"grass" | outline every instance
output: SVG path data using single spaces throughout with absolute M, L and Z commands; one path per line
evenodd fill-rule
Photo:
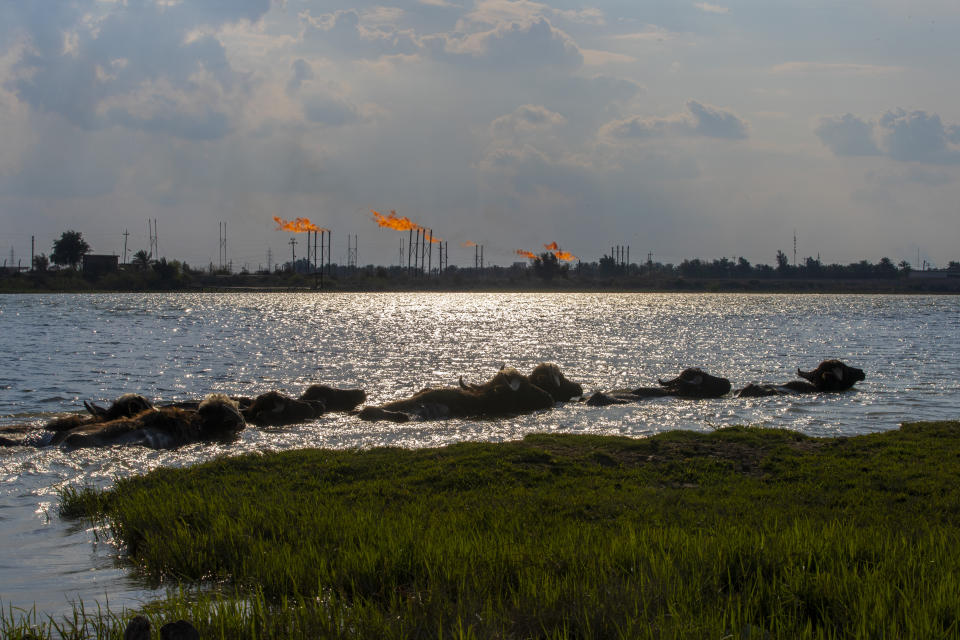
M 960 457 L 960 422 L 906 423 L 900 430 L 852 438 L 814 439 L 789 431 L 736 427 L 705 434 L 677 430 L 646 439 L 569 435 L 537 435 L 505 444 L 468 443 L 437 449 L 344 451 L 306 450 L 223 459 L 187 469 L 161 469 L 142 477 L 120 480 L 105 493 L 84 488 L 64 490 L 60 514 L 106 522 L 140 571 L 184 586 L 148 611 L 158 621 L 184 617 L 194 622 L 205 638 L 960 638 L 960 489 L 956 481 Z M 24 622 L 9 612 L 0 617 L 0 633 L 9 638 L 27 627 L 44 638 L 41 621 Z M 122 637 L 122 620 L 102 616 L 97 637 Z

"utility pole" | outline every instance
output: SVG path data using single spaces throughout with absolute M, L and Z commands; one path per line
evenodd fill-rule
M 357 261 L 358 256 L 357 252 L 358 244 L 358 236 L 354 235 L 351 241 L 351 237 L 348 233 L 348 254 L 347 258 L 348 262 L 348 266 L 354 269 L 358 266 Z
M 794 228 L 793 237 L 793 264 L 795 268 L 797 265 L 797 240 L 796 231 Z
M 127 259 L 128 251 L 127 247 L 128 243 L 129 232 L 126 228 L 123 234 L 124 238 L 123 262 L 125 264 L 127 263 Z
M 432 272 L 432 251 L 433 239 L 432 228 L 429 232 L 429 244 L 428 265 L 427 272 L 429 276 Z
M 267 252 L 267 270 L 268 274 L 272 272 L 272 251 L 270 247 L 268 247 Z
M 219 223 L 220 230 L 219 251 L 219 258 L 220 268 L 222 271 L 227 264 L 227 251 L 226 228 L 226 221 Z
M 35 236 L 31 235 L 31 254 L 30 271 L 34 271 L 35 249 Z
M 294 237 L 291 237 L 289 243 L 291 247 L 292 256 L 291 265 L 291 272 L 295 272 L 295 246 L 297 243 Z

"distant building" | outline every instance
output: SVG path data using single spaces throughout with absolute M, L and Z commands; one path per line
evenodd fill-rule
M 118 271 L 119 265 L 118 255 L 105 255 L 87 254 L 83 256 L 82 269 L 84 275 L 98 276 L 104 274 Z

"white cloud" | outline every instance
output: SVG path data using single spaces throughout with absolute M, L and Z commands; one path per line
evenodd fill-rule
M 880 155 L 881 151 L 874 140 L 873 125 L 847 112 L 847 114 L 837 117 L 822 117 L 815 133 L 825 145 L 829 147 L 834 154 L 840 156 L 865 156 Z
M 663 117 L 651 117 L 635 116 L 607 123 L 602 129 L 602 136 L 612 140 L 621 139 L 646 139 L 673 136 L 697 136 L 735 140 L 747 138 L 749 125 L 733 112 L 691 100 L 686 103 L 687 111 Z
M 542 19 L 526 24 L 515 22 L 501 23 L 489 30 L 463 35 L 437 37 L 428 39 L 430 50 L 434 57 L 449 62 L 508 70 L 535 67 L 577 67 L 583 63 L 583 55 L 573 40 L 563 32 L 555 28 L 546 19 Z
M 567 119 L 560 114 L 552 111 L 540 105 L 528 105 L 519 106 L 513 113 L 498 118 L 493 121 L 490 128 L 495 137 L 510 137 L 520 134 L 536 131 L 542 131 L 565 124 Z

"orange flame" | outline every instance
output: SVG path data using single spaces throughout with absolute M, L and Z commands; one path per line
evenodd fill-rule
M 301 218 L 299 217 L 292 221 L 287 221 L 277 216 L 273 216 L 273 220 L 278 224 L 277 230 L 281 230 L 299 233 L 310 231 L 330 231 L 325 229 L 319 227 L 313 223 L 307 218 Z
M 391 210 L 388 216 L 384 216 L 375 210 L 370 210 L 379 226 L 399 230 L 418 230 L 424 228 L 405 217 L 401 217 L 397 215 L 396 211 Z
M 429 236 L 430 241 L 433 243 L 441 243 L 442 239 L 436 236 Z
M 467 248 L 477 246 L 477 243 L 468 240 L 461 243 L 462 248 Z
M 561 250 L 556 241 L 544 245 L 545 249 L 552 252 L 559 260 L 566 261 L 572 261 L 577 260 L 576 256 L 568 252 Z
M 534 253 L 524 250 L 519 249 L 514 252 L 518 255 L 531 259 L 535 260 L 538 258 Z

